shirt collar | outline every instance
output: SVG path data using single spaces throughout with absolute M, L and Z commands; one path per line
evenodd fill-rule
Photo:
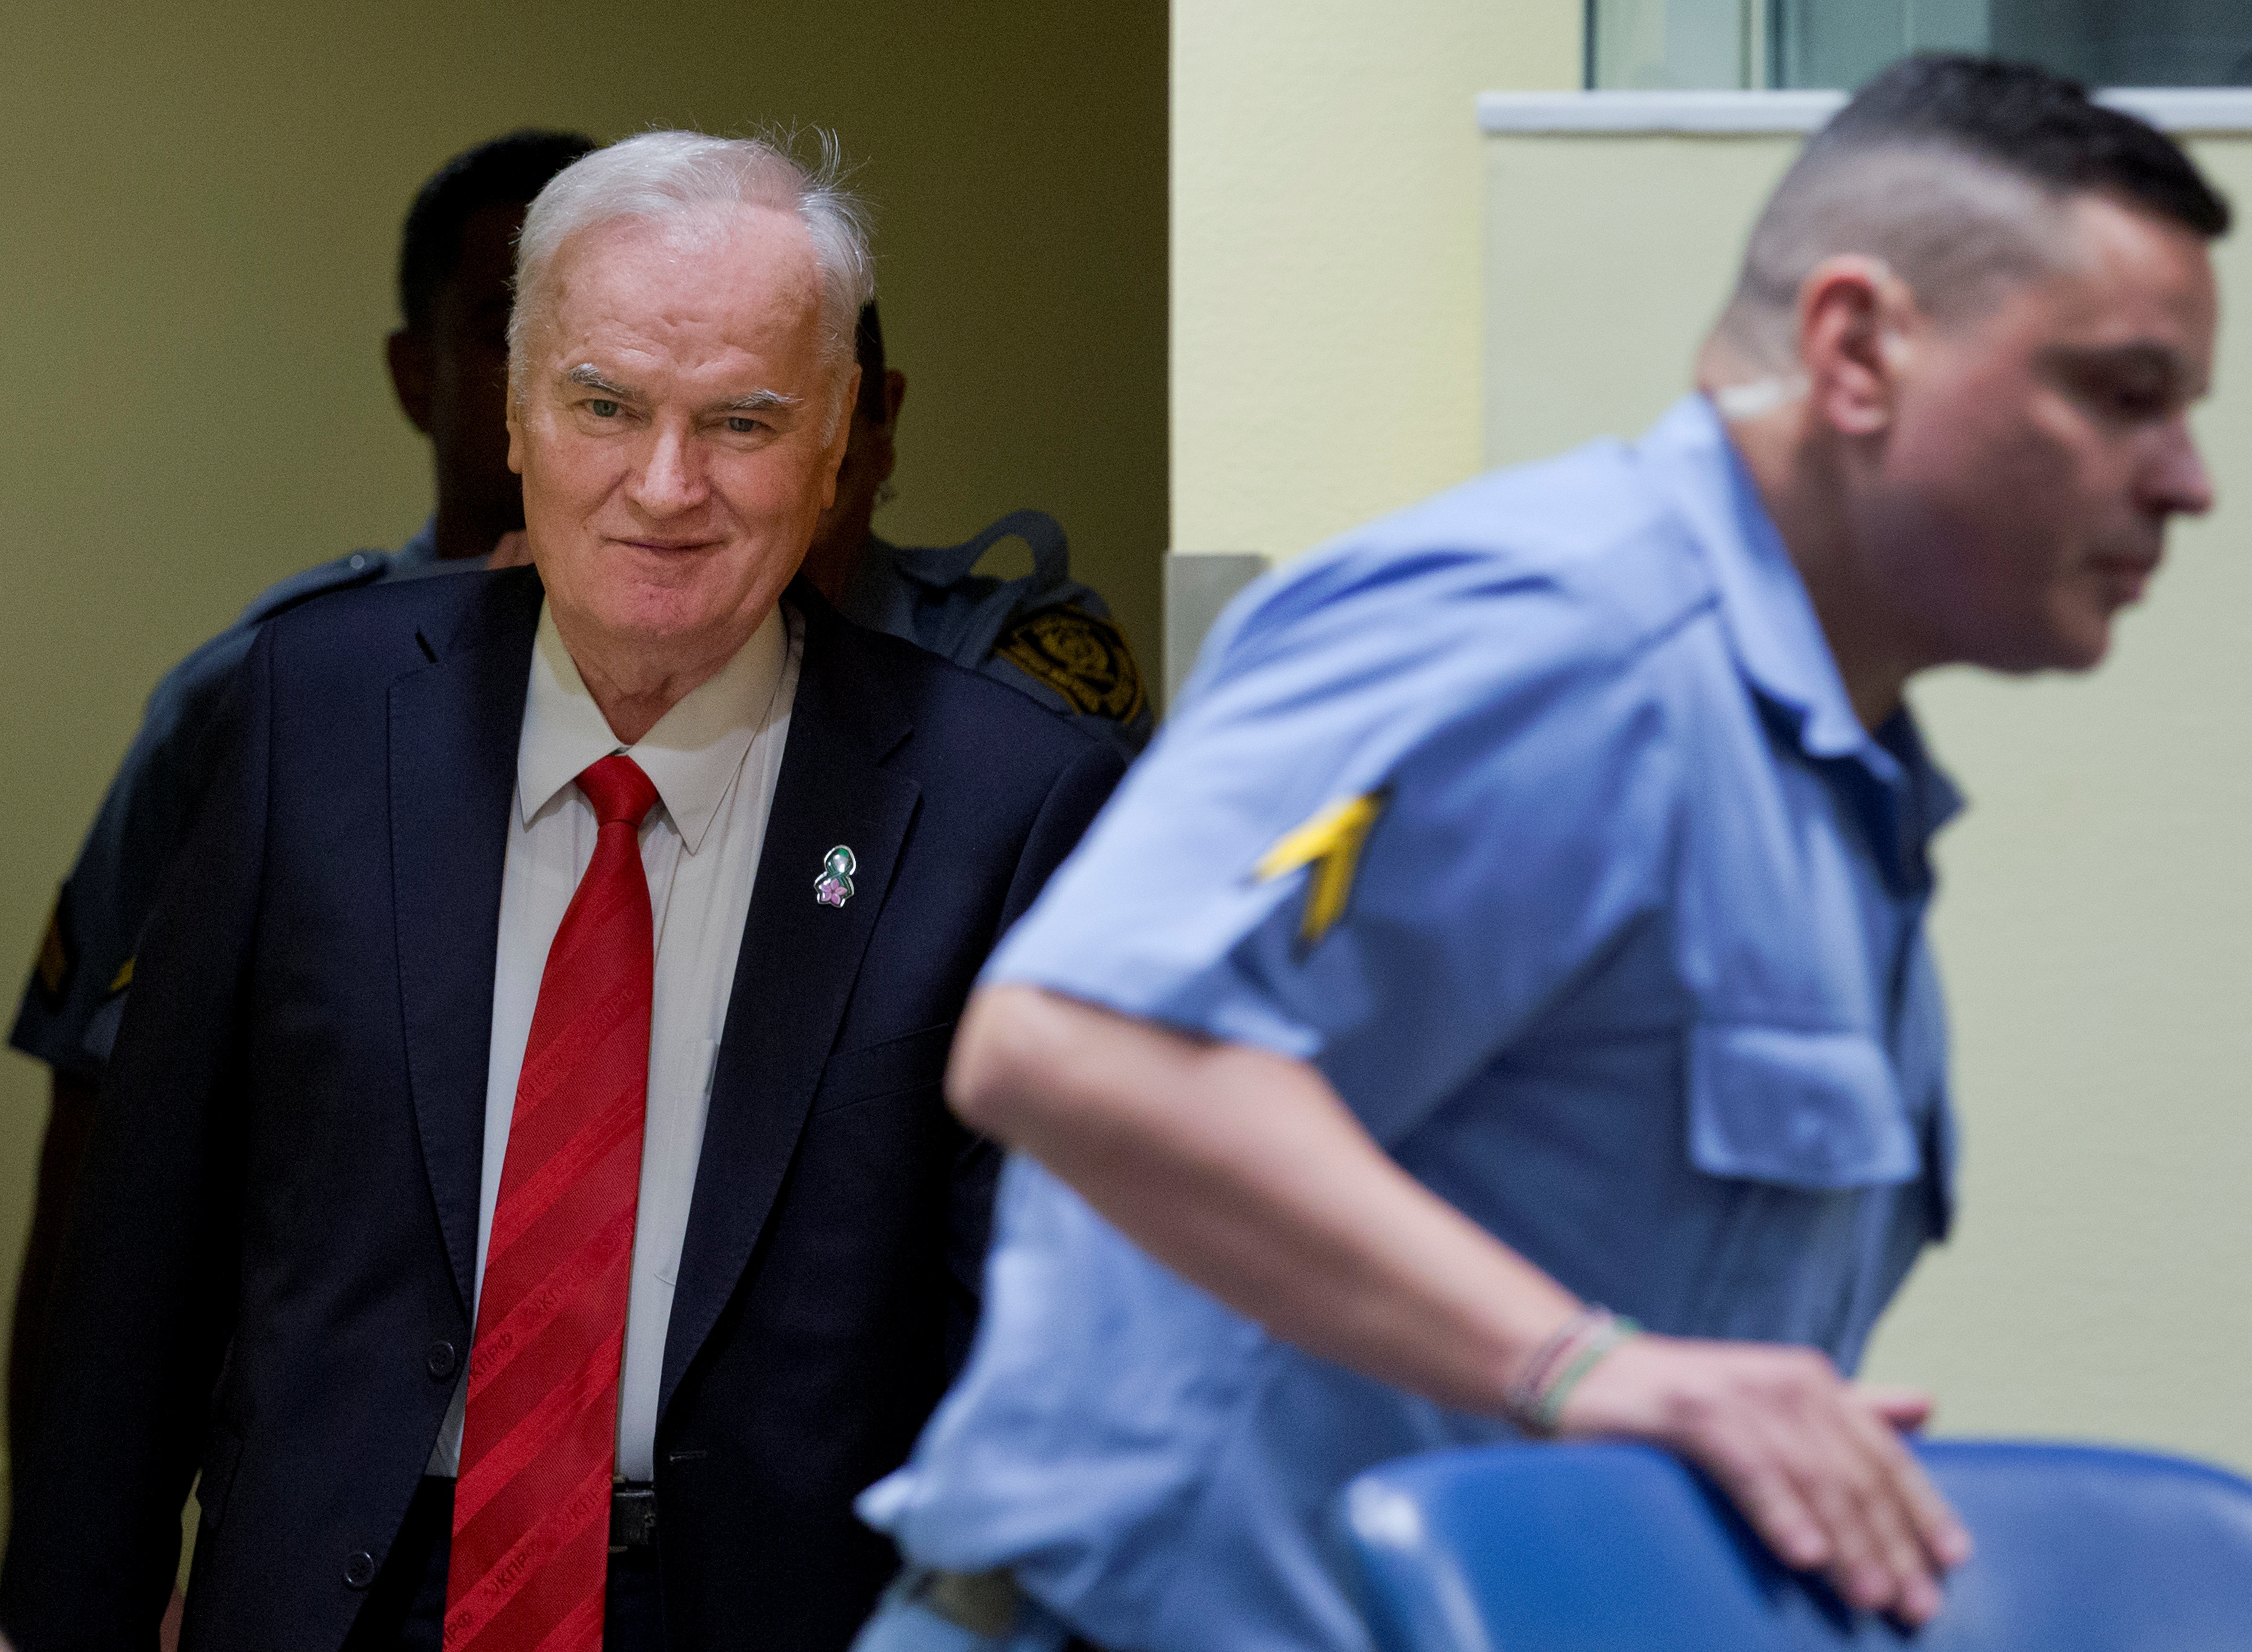
M 420 532 L 390 557 L 386 577 L 393 580 L 418 579 L 433 575 L 479 571 L 489 566 L 490 555 L 448 559 L 439 558 L 435 544 L 434 516 L 427 520 Z
M 1640 443 L 1639 458 L 1659 475 L 1700 545 L 1717 587 L 1722 616 L 1740 666 L 1756 691 L 1791 715 L 1802 749 L 1813 757 L 1863 756 L 1874 746 L 1858 719 L 1800 575 L 1716 413 L 1705 397 L 1694 393 L 1677 403 Z
M 395 567 L 415 567 L 435 565 L 438 560 L 435 541 L 435 521 L 434 513 L 425 523 L 418 532 L 394 553 L 393 559 Z
M 522 820 L 526 826 L 592 763 L 619 750 L 632 757 L 652 783 L 688 854 L 695 854 L 756 735 L 772 721 L 788 649 L 788 625 L 778 606 L 719 671 L 674 705 L 639 743 L 622 747 L 588 691 L 554 623 L 551 607 L 542 602 L 518 756 L 518 788 Z
M 1802 579 L 1716 411 L 1702 394 L 1692 394 L 1676 404 L 1643 439 L 1637 455 L 1658 477 L 1699 545 L 1716 586 L 1722 619 L 1740 668 L 1755 691 L 1776 711 L 1806 756 L 1854 760 L 1889 793 L 1904 857 L 1920 857 L 1922 843 L 1963 807 L 1960 794 L 1929 755 L 1912 714 L 1904 707 L 1873 736 L 1859 720 Z

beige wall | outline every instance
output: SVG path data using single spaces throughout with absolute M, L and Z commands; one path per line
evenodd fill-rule
M 2112 660 L 2089 679 L 2009 682 L 1959 671 L 1926 682 L 1914 695 L 1935 745 L 1970 795 L 1972 809 L 1943 837 L 1936 939 L 1950 993 L 1965 1149 L 1962 1219 L 1954 1242 L 1928 1258 L 1874 1343 L 1872 1375 L 1936 1387 L 1948 1431 L 2089 1437 L 2151 1443 L 2252 1465 L 2252 874 L 2246 871 L 2252 789 L 2252 234 L 2220 248 L 2226 313 L 2216 395 L 2198 421 L 2223 498 L 2212 518 L 2179 531 L 2151 602 L 2121 622 Z M 1636 433 L 1686 385 L 1691 352 L 1725 293 L 1745 227 L 1796 145 L 1783 138 L 1497 137 L 1487 142 L 1488 458 L 1498 464 L 1535 456 L 1601 433 Z M 2252 137 L 2200 142 L 2198 155 L 2239 203 L 2252 208 Z
M 1158 556 L 1164 542 L 1166 11 L 1156 0 L 1107 7 L 882 3 L 447 4 L 14 7 L 0 77 L 0 450 L 7 526 L 0 535 L 0 954 L 10 1005 L 54 891 L 156 676 L 275 578 L 356 546 L 399 544 L 427 510 L 427 450 L 394 410 L 381 364 L 399 223 L 420 179 L 457 149 L 523 122 L 581 127 L 607 138 L 659 122 L 736 131 L 771 119 L 838 128 L 879 209 L 879 276 L 892 357 L 911 378 L 895 502 L 877 524 L 907 541 L 956 541 L 1006 510 L 1034 503 L 1064 521 L 1081 573 L 1108 593 L 1155 672 Z M 10 1053 L 0 1061 L 0 1301 L 9 1296 L 43 1105 L 45 1071 Z
M 1177 0 L 1173 7 L 1171 453 L 1173 549 L 1293 554 L 1356 523 L 1466 477 L 1480 468 L 1479 146 L 1470 109 L 1480 89 L 1569 89 L 1580 80 L 1580 4 L 1569 0 Z

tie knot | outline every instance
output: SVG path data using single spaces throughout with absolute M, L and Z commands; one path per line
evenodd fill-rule
M 615 753 L 593 764 L 577 776 L 577 783 L 603 826 L 622 822 L 637 829 L 659 797 L 654 784 L 628 755 Z

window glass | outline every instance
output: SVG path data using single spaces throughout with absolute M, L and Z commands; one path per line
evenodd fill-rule
M 2092 85 L 2125 87 L 2252 85 L 2252 0 L 1588 0 L 1588 85 L 1602 88 L 1852 87 L 1901 55 L 1918 50 L 1962 50 L 2037 61 Z

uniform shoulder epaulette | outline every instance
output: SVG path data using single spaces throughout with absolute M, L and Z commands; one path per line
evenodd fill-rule
M 380 551 L 366 550 L 355 552 L 294 574 L 265 589 L 247 605 L 238 622 L 244 625 L 258 625 L 320 595 L 373 582 L 382 578 L 389 566 L 390 554 Z
M 1062 696 L 1077 713 L 1103 717 L 1122 724 L 1131 722 L 1143 710 L 1145 693 L 1141 674 L 1123 633 L 1110 621 L 1074 606 L 1056 606 L 1036 610 L 1012 621 L 997 639 L 993 654 Z

